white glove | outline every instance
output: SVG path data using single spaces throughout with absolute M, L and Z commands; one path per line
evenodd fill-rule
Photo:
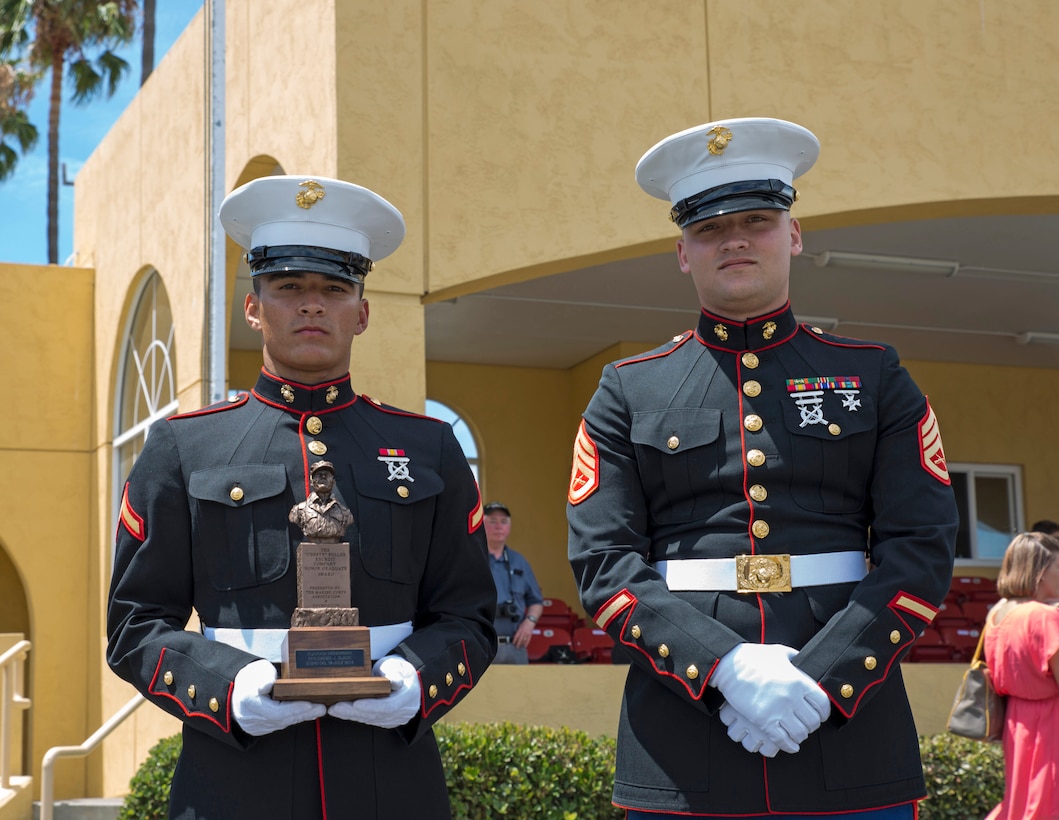
M 785 645 L 744 643 L 737 646 L 720 659 L 710 679 L 710 685 L 715 686 L 736 711 L 777 747 L 782 748 L 791 743 L 798 746 L 829 717 L 831 708 L 830 700 L 816 682 L 789 661 L 798 651 Z
M 278 701 L 269 696 L 277 677 L 276 669 L 272 663 L 264 659 L 259 659 L 242 668 L 235 677 L 232 695 L 232 715 L 241 728 L 252 736 L 261 736 L 301 722 L 322 717 L 326 712 L 325 705 L 302 701 Z
M 770 740 L 756 727 L 734 709 L 731 704 L 726 702 L 722 706 L 719 713 L 721 721 L 728 727 L 727 733 L 730 739 L 742 745 L 748 752 L 759 753 L 763 756 L 769 758 L 775 757 L 781 749 L 792 754 L 798 751 L 799 745 L 788 739 L 781 745 L 777 745 Z
M 391 695 L 379 698 L 364 698 L 353 701 L 344 701 L 333 704 L 327 710 L 328 714 L 337 718 L 364 723 L 387 729 L 403 726 L 419 713 L 421 700 L 421 689 L 417 673 L 411 663 L 398 655 L 390 655 L 376 661 L 372 670 L 374 675 L 389 678 L 391 685 Z

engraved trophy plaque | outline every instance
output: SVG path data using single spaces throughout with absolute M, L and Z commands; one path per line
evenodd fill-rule
M 389 679 L 371 675 L 370 629 L 359 625 L 359 610 L 351 605 L 350 572 L 350 544 L 340 540 L 353 520 L 350 511 L 331 495 L 334 484 L 334 467 L 329 461 L 318 461 L 310 467 L 311 492 L 307 500 L 291 508 L 289 520 L 300 526 L 306 539 L 298 545 L 296 554 L 297 568 L 298 607 L 293 614 L 284 647 L 281 675 L 274 685 L 272 695 L 276 700 L 305 700 L 329 705 L 341 701 L 389 695 L 391 690 Z

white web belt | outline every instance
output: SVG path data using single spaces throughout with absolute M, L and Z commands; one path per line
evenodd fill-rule
M 275 663 L 283 662 L 283 649 L 288 629 L 254 629 L 218 628 L 205 626 L 202 632 L 206 638 L 243 650 Z M 376 660 L 388 654 L 400 643 L 412 633 L 412 621 L 406 621 L 401 623 L 370 627 L 371 659 Z
M 652 565 L 663 577 L 671 591 L 733 591 L 746 593 L 791 591 L 795 587 L 816 586 L 860 581 L 867 573 L 867 563 L 864 551 L 845 551 L 808 555 L 744 555 L 723 559 L 695 559 L 658 561 Z

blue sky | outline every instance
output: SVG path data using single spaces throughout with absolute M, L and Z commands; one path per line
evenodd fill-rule
M 20 157 L 15 174 L 0 185 L 0 262 L 47 264 L 47 233 L 46 222 L 48 90 L 50 80 L 47 76 L 38 87 L 30 109 L 30 119 L 38 127 L 40 134 L 35 151 Z M 71 92 L 69 86 L 64 87 L 60 123 L 60 165 L 65 162 L 67 178 L 73 180 L 84 163 L 135 95 L 140 83 L 141 40 L 138 35 L 134 42 L 120 52 L 130 67 L 115 95 L 109 99 L 97 99 L 84 106 L 74 106 L 69 100 Z M 156 9 L 155 66 L 159 64 L 168 50 L 202 6 L 202 0 L 157 0 Z M 64 265 L 73 250 L 73 186 L 60 185 L 59 220 L 59 262 Z

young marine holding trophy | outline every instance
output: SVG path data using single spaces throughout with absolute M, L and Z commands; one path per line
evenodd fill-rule
M 372 191 L 345 181 L 280 175 L 256 179 L 228 195 L 219 214 L 229 236 L 246 250 L 254 287 L 243 305 L 248 326 L 262 334 L 264 367 L 252 392 L 154 425 L 123 491 L 108 615 L 108 663 L 150 701 L 183 721 L 183 749 L 170 796 L 170 818 L 450 817 L 444 774 L 430 727 L 468 693 L 495 656 L 495 591 L 486 559 L 481 503 L 476 483 L 449 424 L 383 405 L 354 392 L 349 373 L 352 343 L 369 325 L 363 278 L 404 239 L 404 220 L 396 208 Z M 314 684 L 289 696 L 277 691 L 306 676 Z M 341 681 L 366 679 L 374 689 L 363 697 Z M 346 645 L 338 633 L 358 629 L 366 641 Z M 184 630 L 193 610 L 200 616 L 201 631 Z M 307 630 L 325 634 L 300 644 Z

